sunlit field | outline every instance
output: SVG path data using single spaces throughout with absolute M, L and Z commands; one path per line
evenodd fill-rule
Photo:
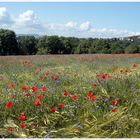
M 85 138 L 135 138 L 140 137 L 140 54 L 134 54 L 104 55 L 92 54 L 94 55 L 70 55 L 24 56 L 1 56 L 0 59 L 0 137 L 3 138 L 55 138 L 72 138 L 76 137 Z

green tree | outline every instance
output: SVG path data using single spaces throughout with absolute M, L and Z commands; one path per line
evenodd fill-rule
M 139 47 L 138 46 L 134 44 L 130 44 L 129 46 L 125 48 L 125 53 L 139 53 L 140 51 L 139 52 Z
M 68 39 L 64 39 L 63 42 L 64 48 L 63 53 L 66 54 L 71 54 L 72 52 L 72 46 L 69 40 Z
M 0 29 L 0 52 L 1 50 L 0 54 L 3 55 L 14 55 L 18 54 L 18 49 L 16 37 L 15 33 L 13 31 L 5 29 Z
M 120 43 L 116 42 L 114 44 L 113 42 L 110 46 L 110 53 L 117 54 L 124 53 L 124 49 L 121 47 Z
M 35 37 L 33 36 L 20 36 L 17 38 L 19 50 L 20 52 L 18 53 L 25 55 L 32 55 L 36 54 L 37 48 L 36 47 L 37 41 Z
M 104 39 L 97 39 L 99 40 L 95 40 L 95 52 L 98 53 L 110 53 L 110 46 L 108 40 Z
M 78 54 L 85 54 L 89 52 L 88 49 L 89 49 L 89 45 L 87 40 L 84 39 L 79 41 L 81 42 L 78 44 L 77 51 Z
M 64 50 L 64 46 L 62 42 L 58 36 L 47 36 L 49 37 L 45 36 L 41 38 L 40 38 L 38 42 L 38 45 L 37 46 L 39 51 L 39 48 L 44 48 L 45 52 L 49 54 L 62 54 Z

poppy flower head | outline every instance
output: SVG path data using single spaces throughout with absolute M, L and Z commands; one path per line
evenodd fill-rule
M 22 89 L 24 91 L 29 89 L 28 86 L 23 86 Z
M 108 74 L 103 74 L 102 77 L 103 80 L 109 80 L 110 79 L 110 75 Z
M 21 121 L 25 121 L 26 119 L 24 115 L 21 115 L 19 119 Z
M 122 100 L 121 97 L 119 100 L 118 98 L 118 103 L 123 101 Z
M 138 65 L 137 64 L 133 64 L 133 68 L 136 68 Z
M 47 91 L 47 88 L 46 87 L 42 87 L 41 90 L 43 92 Z
M 113 71 L 116 72 L 117 70 L 117 68 L 113 68 Z
M 26 127 L 25 123 L 21 123 L 23 124 L 20 124 L 20 128 L 23 129 Z
M 118 100 L 115 99 L 112 103 L 113 106 L 116 106 L 118 104 Z
M 8 130 L 7 131 L 11 133 L 13 130 L 13 129 L 14 128 L 10 127 L 6 129 Z
M 93 84 L 91 85 L 93 86 L 97 86 L 97 84 L 95 83 Z
M 12 82 L 10 85 L 10 89 L 13 89 L 14 88 L 14 84 Z
M 96 75 L 98 80 L 99 78 L 100 80 L 100 76 L 102 75 L 98 74 Z
M 57 109 L 56 108 L 52 108 L 51 110 L 53 113 L 56 112 Z
M 53 79 L 56 81 L 59 79 L 56 77 Z
M 13 105 L 13 103 L 12 102 L 8 102 L 5 107 L 6 109 L 10 109 Z
M 128 72 L 128 70 L 125 70 L 125 72 Z
M 39 76 L 39 79 L 42 80 L 43 78 L 43 76 Z
M 77 95 L 73 95 L 72 98 L 73 100 L 77 100 L 78 98 L 78 96 Z
M 94 95 L 91 97 L 94 102 L 96 100 L 96 96 Z
M 42 99 L 44 97 L 42 95 L 38 95 L 37 97 L 38 99 Z
M 112 109 L 112 112 L 116 112 L 116 109 Z
M 32 87 L 32 92 L 37 92 L 38 88 L 36 87 Z
M 35 102 L 35 106 L 37 107 L 41 107 L 41 104 L 39 99 L 36 99 Z
M 120 69 L 120 73 L 123 73 L 125 71 L 122 69 Z
M 70 94 L 66 91 L 64 91 L 64 96 L 68 96 Z
M 50 75 L 49 74 L 49 72 L 46 72 L 46 76 Z
M 87 96 L 88 99 L 92 99 L 93 93 L 88 93 Z
M 66 106 L 63 104 L 59 104 L 59 108 L 62 109 Z
M 28 97 L 32 96 L 28 93 L 27 93 L 23 96 Z

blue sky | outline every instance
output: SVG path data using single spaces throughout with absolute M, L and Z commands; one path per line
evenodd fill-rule
M 27 2 L 19 3 L 12 3 L 0 3 L 0 27 L 14 30 L 16 33 L 21 34 L 33 33 L 38 34 L 43 34 L 54 35 L 65 36 L 88 37 L 104 37 L 102 38 L 120 37 L 140 34 L 140 2 L 135 3 L 131 2 L 124 2 L 126 3 L 120 2 L 109 2 L 111 3 L 105 2 L 106 3 L 101 2 L 97 3 L 98 2 L 76 2 L 78 3 L 72 2 L 61 2 L 53 3 L 48 2 L 40 3 L 42 2 L 26 3 Z

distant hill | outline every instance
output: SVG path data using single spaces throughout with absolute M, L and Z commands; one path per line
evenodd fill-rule
M 118 38 L 121 40 L 136 41 L 136 40 L 140 41 L 140 35 L 136 35 L 138 36 L 133 36 L 123 37 Z M 17 38 L 19 36 L 35 36 L 33 37 L 38 38 L 42 36 L 43 35 L 33 34 L 17 34 Z M 114 39 L 116 39 L 115 37 Z M 92 37 L 91 36 L 91 38 L 92 38 Z M 81 39 L 82 39 L 82 38 L 81 37 Z M 83 39 L 84 39 L 84 38 L 83 37 Z M 113 38 L 112 37 L 112 39 L 113 39 Z
M 136 36 L 134 36 L 124 37 L 123 40 L 136 41 L 140 41 L 140 35 Z
M 17 34 L 17 37 L 22 36 L 35 36 L 33 37 L 37 38 L 41 36 L 37 34 Z

